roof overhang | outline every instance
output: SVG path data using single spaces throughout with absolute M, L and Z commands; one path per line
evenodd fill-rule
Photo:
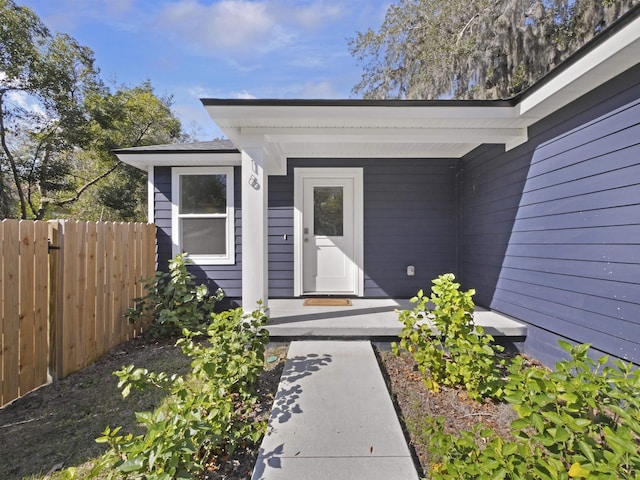
M 512 147 L 527 140 L 527 123 L 519 118 L 517 110 L 508 102 L 454 102 L 335 100 L 228 100 L 204 99 L 203 103 L 214 120 L 233 143 L 241 149 L 264 147 L 267 155 L 288 158 L 460 158 L 483 143 L 498 143 Z
M 239 152 L 227 152 L 223 153 L 217 152 L 154 152 L 149 150 L 137 152 L 124 150 L 115 152 L 118 158 L 123 162 L 133 166 L 142 170 L 148 170 L 149 167 L 162 166 L 168 166 L 172 167 L 181 166 L 185 167 L 194 166 L 235 166 L 241 164 L 241 156 Z
M 212 140 L 214 141 L 197 142 L 181 144 L 174 144 L 156 145 L 119 149 L 114 151 L 120 160 L 142 170 L 147 170 L 151 167 L 160 166 L 233 166 L 241 164 L 241 153 L 229 140 Z
M 266 156 L 277 165 L 283 166 L 282 158 L 460 158 L 482 144 L 503 144 L 507 150 L 528 141 L 528 127 L 637 64 L 640 59 L 640 9 L 636 8 L 527 91 L 512 100 L 482 101 L 336 100 L 202 99 L 203 105 L 217 124 L 239 150 L 263 148 Z

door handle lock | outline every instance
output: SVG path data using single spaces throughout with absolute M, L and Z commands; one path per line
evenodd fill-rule
M 309 234 L 309 228 L 307 227 L 304 228 L 304 233 L 305 235 Z

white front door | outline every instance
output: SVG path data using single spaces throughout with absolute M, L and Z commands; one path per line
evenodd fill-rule
M 296 169 L 296 204 L 299 253 L 298 258 L 299 279 L 300 283 L 298 294 L 324 294 L 361 295 L 362 221 L 362 177 L 360 169 Z

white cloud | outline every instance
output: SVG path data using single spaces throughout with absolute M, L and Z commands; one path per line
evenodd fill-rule
M 294 5 L 299 6 L 300 2 L 292 2 L 283 4 L 283 11 L 281 11 L 282 18 L 287 20 L 290 24 L 299 26 L 306 30 L 310 29 L 314 30 L 322 28 L 329 23 L 342 18 L 345 14 L 344 2 L 338 3 L 327 2 L 320 0 L 300 8 L 295 8 Z
M 315 31 L 334 22 L 341 17 L 343 10 L 340 3 L 322 0 L 309 3 L 291 0 L 264 0 L 260 1 L 240 0 L 223 0 L 207 4 L 197 0 L 182 0 L 167 5 L 156 17 L 154 24 L 177 42 L 188 44 L 191 50 L 201 56 L 214 57 L 240 56 L 244 58 L 256 58 L 270 53 L 277 52 L 287 47 L 304 43 L 307 36 L 309 42 L 313 35 L 310 31 Z
M 243 90 L 239 92 L 233 92 L 230 97 L 230 98 L 237 99 L 254 99 L 258 98 L 254 95 L 245 90 Z
M 244 99 L 252 99 L 259 98 L 255 95 L 250 93 L 245 89 L 238 91 L 224 91 L 220 89 L 213 89 L 209 87 L 195 86 L 196 87 L 191 87 L 186 90 L 191 97 L 199 99 L 206 98 L 221 98 Z
M 25 110 L 42 117 L 46 117 L 46 111 L 40 102 L 32 96 L 22 91 L 11 91 L 7 93 L 6 103 L 12 104 L 21 109 Z
M 241 0 L 225 0 L 207 6 L 193 0 L 170 4 L 156 19 L 156 25 L 163 29 L 170 36 L 181 42 L 186 42 L 193 51 L 204 56 L 217 56 L 221 54 L 241 54 L 266 53 L 289 43 L 292 39 L 292 35 L 284 31 L 270 11 L 267 3 L 253 2 Z

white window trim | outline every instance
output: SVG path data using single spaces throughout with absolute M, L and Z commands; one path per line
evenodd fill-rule
M 227 221 L 226 244 L 227 255 L 188 255 L 188 257 L 195 265 L 228 265 L 235 264 L 235 225 L 234 218 L 235 214 L 234 201 L 234 167 L 186 167 L 180 168 L 172 167 L 172 209 L 171 207 L 173 256 L 181 252 L 180 245 L 181 234 L 180 230 L 179 199 L 179 179 L 181 175 L 227 175 L 227 204 L 226 215 Z

